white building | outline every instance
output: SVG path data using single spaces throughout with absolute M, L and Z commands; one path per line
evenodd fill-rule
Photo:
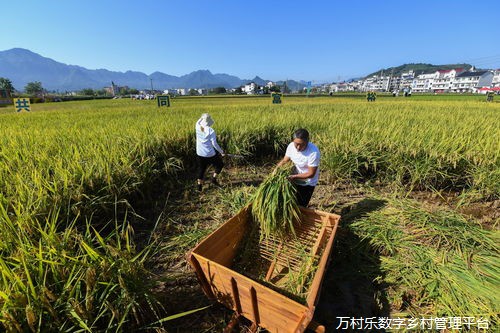
M 329 91 L 333 93 L 339 91 L 366 91 L 393 92 L 405 90 L 419 93 L 442 92 L 478 92 L 480 88 L 486 87 L 491 88 L 496 87 L 500 87 L 500 69 L 494 70 L 475 71 L 474 68 L 468 71 L 463 68 L 456 68 L 449 70 L 439 70 L 433 73 L 421 74 L 416 77 L 413 70 L 403 73 L 398 77 L 391 76 L 375 75 L 352 83 L 346 87 L 339 83 L 334 83 L 329 86 Z
M 415 74 L 413 70 L 409 70 L 408 72 L 403 72 L 400 77 L 399 84 L 393 88 L 395 89 L 393 90 L 402 90 L 406 88 L 406 89 L 410 89 L 412 85 L 413 81 L 415 77 Z
M 439 74 L 440 73 L 436 72 L 435 73 L 425 74 L 418 75 L 416 79 L 413 80 L 412 87 L 412 91 L 418 93 L 427 92 L 432 91 L 433 84 L 435 79 L 439 78 Z
M 254 94 L 255 92 L 258 88 L 256 84 L 254 82 L 250 82 L 250 83 L 245 85 L 242 87 L 242 91 L 247 94 Z
M 493 71 L 494 77 L 493 75 L 492 83 L 492 87 L 500 87 L 500 69 L 496 69 L 498 70 Z
M 349 92 L 356 91 L 357 89 L 357 85 L 354 83 L 347 83 L 343 82 L 345 83 L 333 83 L 329 85 L 329 89 L 328 91 L 329 93 L 344 92 Z
M 491 86 L 494 76 L 493 72 L 489 71 L 467 71 L 469 72 L 464 72 L 456 76 L 455 80 L 452 86 L 452 90 L 456 92 L 473 92 L 477 89 L 483 87 L 487 87 Z
M 434 80 L 432 88 L 433 92 L 449 92 L 452 88 L 456 76 L 465 70 L 462 68 L 455 68 L 457 69 L 445 70 L 438 70 L 436 73 L 437 76 Z
M 351 91 L 357 88 L 361 91 L 374 91 L 385 92 L 390 91 L 395 87 L 393 86 L 398 84 L 394 77 L 390 76 L 385 76 L 379 75 L 381 76 L 373 76 L 368 78 L 364 80 L 358 81 L 352 85 L 353 87 Z
M 164 91 L 163 89 L 163 94 L 177 95 L 180 93 L 176 90 L 178 89 L 165 89 Z

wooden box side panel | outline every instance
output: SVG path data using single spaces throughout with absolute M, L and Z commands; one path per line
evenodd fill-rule
M 307 303 L 309 308 L 313 310 L 319 299 L 319 294 L 325 273 L 327 268 L 331 253 L 335 236 L 340 219 L 339 215 L 316 211 L 316 213 L 322 216 L 323 221 L 326 225 L 328 232 L 324 238 L 324 242 L 326 242 L 326 244 L 320 259 L 317 270 L 314 277 L 309 290 L 309 294 L 307 298 Z
M 243 209 L 236 215 L 230 219 L 203 240 L 198 246 L 193 249 L 193 253 L 196 253 L 204 257 L 227 267 L 231 267 L 234 259 L 237 253 L 238 247 L 246 232 L 249 226 L 250 213 L 248 207 Z
M 308 308 L 240 274 L 194 253 L 193 254 L 200 264 L 200 266 L 217 300 L 227 307 L 236 311 L 244 316 L 248 319 L 271 332 L 281 333 L 292 332 L 303 332 L 312 319 L 312 314 Z

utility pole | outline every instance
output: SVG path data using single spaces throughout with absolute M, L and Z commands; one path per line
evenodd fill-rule
M 152 78 L 150 78 L 151 88 L 151 94 L 153 94 L 153 82 Z

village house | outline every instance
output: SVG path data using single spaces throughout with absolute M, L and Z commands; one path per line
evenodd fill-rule
M 451 91 L 453 82 L 454 82 L 456 76 L 461 73 L 464 72 L 464 68 L 455 68 L 457 69 L 445 70 L 438 70 L 436 73 L 437 77 L 435 78 L 431 89 L 435 92 L 447 92 Z
M 272 81 L 270 81 L 266 83 L 266 87 L 268 88 L 272 88 L 272 87 L 276 86 L 276 83 Z
M 500 87 L 500 69 L 496 70 L 488 70 L 476 71 L 473 66 L 468 72 L 463 68 L 456 68 L 448 70 L 439 70 L 433 73 L 420 74 L 416 77 L 413 70 L 403 73 L 399 76 L 392 76 L 376 75 L 360 80 L 351 83 L 350 86 L 344 87 L 337 83 L 331 83 L 329 92 L 345 91 L 349 90 L 391 92 L 396 93 L 399 91 L 406 90 L 418 93 L 465 92 L 481 92 L 480 88 L 489 88 Z
M 395 90 L 399 91 L 405 89 L 410 89 L 414 79 L 415 74 L 413 70 L 409 70 L 408 72 L 404 72 L 401 74 L 397 83 L 391 90 Z
M 438 72 L 434 72 L 436 73 L 424 74 L 419 75 L 414 79 L 411 87 L 413 92 L 418 93 L 428 92 L 432 90 L 433 84 L 435 79 L 439 76 Z
M 242 87 L 242 91 L 247 94 L 255 94 L 255 93 L 258 88 L 258 87 L 255 82 L 251 82 L 243 86 Z
M 342 83 L 334 83 L 329 85 L 329 89 L 328 92 L 330 93 L 355 91 L 358 89 L 357 85 L 353 83 L 348 83 L 344 82 Z
M 453 92 L 476 92 L 476 90 L 482 87 L 487 87 L 491 86 L 494 75 L 493 72 L 484 70 L 485 71 L 470 71 L 464 72 L 456 76 L 455 80 L 453 81 L 452 88 Z
M 492 88 L 495 87 L 500 87 L 500 69 L 496 69 L 493 73 L 494 75 L 492 81 Z

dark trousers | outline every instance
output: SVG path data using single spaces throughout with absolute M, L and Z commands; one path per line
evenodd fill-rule
M 221 155 L 217 153 L 217 154 L 211 157 L 207 157 L 197 156 L 198 158 L 198 179 L 204 179 L 204 174 L 209 165 L 213 165 L 215 169 L 215 173 L 219 174 L 224 166 Z
M 307 207 L 308 204 L 312 196 L 315 186 L 310 186 L 308 185 L 304 186 L 300 185 L 296 185 L 297 193 L 296 191 L 297 201 L 298 205 L 305 207 Z

